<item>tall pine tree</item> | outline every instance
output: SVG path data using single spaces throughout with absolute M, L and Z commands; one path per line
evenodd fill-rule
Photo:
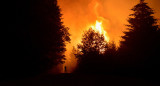
M 69 36 L 70 36 L 69 32 L 68 31 L 69 29 L 64 26 L 62 20 L 61 22 L 61 18 L 62 14 L 60 13 L 60 9 L 57 3 L 57 0 L 36 0 L 32 1 L 32 0 L 30 2 L 29 19 L 31 20 L 26 23 L 29 23 L 29 27 L 28 30 L 31 37 L 31 45 L 33 46 L 31 52 L 31 58 L 33 55 L 36 59 L 38 66 L 40 66 L 42 70 L 46 70 L 51 68 L 54 66 L 55 66 L 60 63 L 63 63 L 65 58 L 64 53 L 66 49 L 65 48 L 66 45 L 65 44 L 66 40 L 68 43 L 70 40 Z
M 159 43 L 160 39 L 158 35 L 159 35 L 158 32 L 157 18 L 156 20 L 153 16 L 154 12 L 147 4 L 144 0 L 139 0 L 141 1 L 130 10 L 134 11 L 134 13 L 130 15 L 130 18 L 128 19 L 129 25 L 125 25 L 129 28 L 126 29 L 129 30 L 124 32 L 124 34 L 126 35 L 122 36 L 122 40 L 120 43 L 120 48 L 121 56 L 127 59 L 124 60 L 129 63 L 127 64 L 137 65 L 137 67 L 144 66 L 144 65 L 148 65 L 147 67 L 151 66 L 152 65 L 153 67 L 153 64 L 158 65 L 159 63 L 159 59 L 160 55 L 158 53 L 159 49 L 160 51 Z
M 39 74 L 40 73 L 45 72 L 60 63 L 63 63 L 65 58 L 64 53 L 66 49 L 65 48 L 65 41 L 69 42 L 70 40 L 68 30 L 63 24 L 61 20 L 61 15 L 59 6 L 57 4 L 57 0 L 19 0 L 17 1 L 16 2 L 16 18 L 15 22 L 16 22 L 15 27 L 9 28 L 8 33 L 6 33 L 8 36 L 7 43 L 8 43 L 6 48 L 7 50 L 6 58 L 4 58 L 5 64 L 2 65 L 4 65 L 4 69 L 2 68 L 3 71 L 2 76 L 6 78 L 9 77 L 15 78 L 22 77 L 26 77 Z M 12 72 L 9 71 L 12 70 Z

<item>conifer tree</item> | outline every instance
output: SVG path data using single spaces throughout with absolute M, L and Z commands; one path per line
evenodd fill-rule
M 42 67 L 45 67 L 41 69 L 45 70 L 43 69 L 45 68 L 49 69 L 56 65 L 60 63 L 64 63 L 64 59 L 65 59 L 64 53 L 66 49 L 65 48 L 66 45 L 65 44 L 66 40 L 68 43 L 70 40 L 69 35 L 70 37 L 69 31 L 68 33 L 69 28 L 65 27 L 62 22 L 61 19 L 62 14 L 60 13 L 60 9 L 57 3 L 57 0 L 34 0 L 36 1 L 31 1 L 32 4 L 31 5 L 32 8 L 30 9 L 31 11 L 30 15 L 31 14 L 30 18 L 32 21 L 31 20 L 29 31 L 31 35 L 33 44 L 33 55 L 36 54 L 34 55 L 38 58 L 40 58 L 40 64 L 42 64 L 41 68 Z
M 64 26 L 62 20 L 61 22 L 61 18 L 62 14 L 60 13 L 60 9 L 58 5 L 57 4 L 57 0 L 18 0 L 16 5 L 16 27 L 10 28 L 9 29 L 9 34 L 7 33 L 9 36 L 8 43 L 10 43 L 6 49 L 8 49 L 8 53 L 12 53 L 8 55 L 7 54 L 7 59 L 10 59 L 4 64 L 7 68 L 3 70 L 6 71 L 3 75 L 6 77 L 7 75 L 10 77 L 26 77 L 39 74 L 47 71 L 55 66 L 60 63 L 64 63 L 65 55 L 64 57 L 65 48 L 66 44 L 65 43 L 70 41 L 68 29 Z M 7 71 L 9 71 L 12 70 L 12 72 L 8 73 Z
M 157 51 L 159 51 L 160 49 L 158 42 L 159 44 L 160 39 L 158 36 L 158 30 L 157 19 L 155 19 L 153 15 L 154 13 L 154 12 L 148 5 L 144 0 L 140 0 L 140 2 L 131 9 L 133 12 L 133 14 L 131 14 L 128 20 L 129 25 L 125 25 L 129 28 L 126 29 L 129 30 L 124 32 L 124 36 L 122 36 L 122 40 L 120 43 L 120 47 L 119 49 L 121 53 L 122 57 L 128 58 L 125 60 L 132 64 L 138 64 L 139 66 L 142 64 L 154 63 L 154 61 L 158 60 L 159 57 L 157 57 L 158 53 Z

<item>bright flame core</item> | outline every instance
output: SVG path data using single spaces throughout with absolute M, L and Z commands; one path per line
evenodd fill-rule
M 104 29 L 102 23 L 102 21 L 100 22 L 97 20 L 95 25 L 93 26 L 92 24 L 91 28 L 96 31 L 100 33 L 101 35 L 102 33 L 104 37 L 107 42 L 109 42 L 109 36 L 108 38 L 107 33 Z

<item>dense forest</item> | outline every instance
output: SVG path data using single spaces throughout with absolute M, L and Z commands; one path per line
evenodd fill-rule
M 60 8 L 57 4 L 57 0 L 26 0 L 20 1 L 16 1 L 16 18 L 15 25 L 11 28 L 7 29 L 6 53 L 5 57 L 0 57 L 3 62 L 1 69 L 2 73 L 0 75 L 2 81 L 5 80 L 20 79 L 24 78 L 37 76 L 43 74 L 47 74 L 49 70 L 53 69 L 59 64 L 64 64 L 65 60 L 66 43 L 70 43 L 71 39 L 70 38 L 69 28 L 63 24 L 62 20 L 62 16 Z M 153 16 L 154 10 L 148 6 L 148 4 L 144 0 L 140 0 L 140 2 L 131 9 L 133 13 L 129 15 L 128 24 L 126 29 L 123 33 L 125 34 L 121 38 L 119 46 L 117 48 L 114 42 L 109 42 L 105 41 L 104 35 L 95 31 L 91 28 L 83 33 L 81 43 L 76 46 L 72 53 L 73 53 L 77 60 L 77 66 L 73 74 L 101 74 L 110 75 L 131 76 L 149 78 L 147 77 L 154 78 L 159 77 L 160 73 L 160 38 L 160 29 L 157 23 L 159 21 Z

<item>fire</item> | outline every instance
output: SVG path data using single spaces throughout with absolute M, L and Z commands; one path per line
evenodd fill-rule
M 95 25 L 91 25 L 91 28 L 96 31 L 100 33 L 101 34 L 103 34 L 106 41 L 109 42 L 109 36 L 108 38 L 107 33 L 104 29 L 102 23 L 102 21 L 99 21 L 97 20 Z
M 106 32 L 108 31 L 109 33 L 110 24 L 110 20 L 108 20 L 108 17 L 104 16 L 105 12 L 104 6 L 102 2 L 102 0 L 58 0 L 58 2 L 62 11 L 61 11 L 63 15 L 62 14 L 64 25 L 70 28 L 69 33 L 70 31 L 71 37 L 71 44 L 67 44 L 66 47 L 67 51 L 65 52 L 66 58 L 65 65 L 67 66 L 68 72 L 72 72 L 76 66 L 77 64 L 77 59 L 73 56 L 71 55 L 72 53 L 73 46 L 77 47 L 77 44 L 81 43 L 82 36 L 83 32 L 90 28 L 94 29 L 95 31 L 99 32 L 99 33 L 104 35 L 105 41 L 109 42 L 109 36 L 112 37 Z M 102 48 L 101 52 L 105 51 Z
M 67 65 L 68 69 L 69 72 L 73 70 L 74 69 L 76 65 L 76 60 L 69 54 L 72 53 L 73 46 L 77 46 L 77 44 L 81 42 L 82 35 L 84 31 L 85 31 L 91 27 L 95 30 L 99 31 L 102 34 L 104 34 L 105 40 L 110 41 L 115 41 L 115 42 L 118 47 L 121 35 L 123 35 L 122 31 L 123 31 L 125 27 L 125 26 L 123 25 L 127 23 L 126 18 L 127 20 L 129 13 L 130 15 L 130 10 L 127 8 L 130 8 L 139 1 L 137 0 L 58 0 L 58 5 L 60 6 L 63 20 L 65 26 L 69 27 L 70 29 L 69 31 L 71 35 L 71 44 L 67 44 L 66 49 L 67 47 L 67 50 L 65 54 L 66 56 L 66 61 L 65 65 Z M 148 0 L 148 2 L 154 1 L 152 0 Z M 155 5 L 156 4 L 153 4 L 153 8 Z M 158 5 L 157 7 L 155 7 L 157 10 Z M 123 6 L 118 6 L 121 5 Z

